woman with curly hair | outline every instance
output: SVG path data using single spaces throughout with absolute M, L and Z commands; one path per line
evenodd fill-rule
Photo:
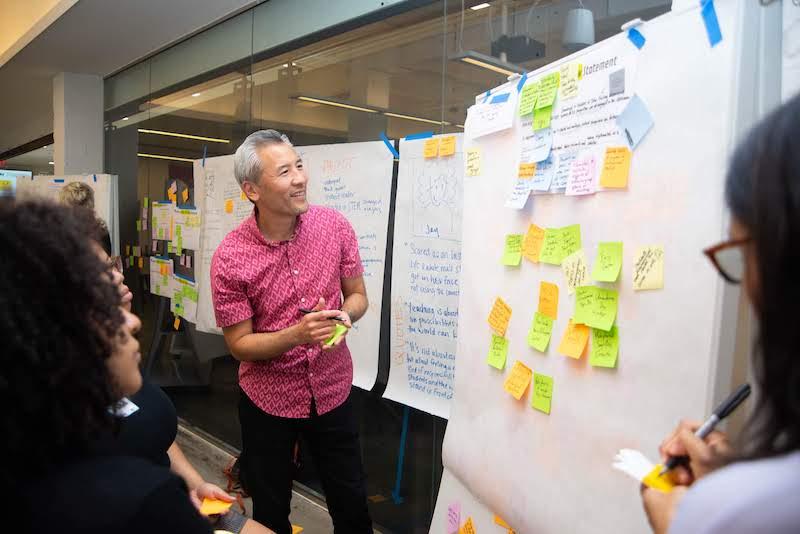
M 2 201 L 0 205 L 0 317 L 0 337 L 5 345 L 0 353 L 0 404 L 6 407 L 0 421 L 0 455 L 7 460 L 0 472 L 0 486 L 5 502 L 15 502 L 14 532 L 115 532 L 210 532 L 209 524 L 192 508 L 183 481 L 165 469 L 136 458 L 95 454 L 94 443 L 114 430 L 114 410 L 123 397 L 136 393 L 141 385 L 139 344 L 134 336 L 141 326 L 137 317 L 124 310 L 109 267 L 100 260 L 81 223 L 70 208 L 41 202 L 21 203 Z

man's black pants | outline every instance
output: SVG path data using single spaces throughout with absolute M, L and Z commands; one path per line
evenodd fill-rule
M 358 431 L 350 398 L 337 408 L 323 415 L 317 415 L 312 407 L 312 416 L 305 419 L 282 418 L 265 413 L 241 391 L 239 413 L 243 441 L 242 462 L 243 478 L 253 499 L 253 518 L 279 534 L 292 534 L 289 519 L 294 469 L 293 456 L 295 444 L 301 434 L 309 446 L 311 455 L 319 474 L 336 534 L 372 534 L 372 525 L 367 506 L 364 474 L 360 452 Z

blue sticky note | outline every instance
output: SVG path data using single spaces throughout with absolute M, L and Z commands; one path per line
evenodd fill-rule
M 701 3 L 702 8 L 701 13 L 704 23 L 711 48 L 717 44 L 722 41 L 722 35 L 713 0 L 702 0 Z
M 497 95 L 493 96 L 490 102 L 490 104 L 494 104 L 503 103 L 507 102 L 509 98 L 509 93 L 504 93 Z
M 654 123 L 652 116 L 643 101 L 635 94 L 630 100 L 628 104 L 621 114 L 617 118 L 617 124 L 628 145 L 631 150 L 635 149 L 652 127 Z
M 628 29 L 628 39 L 638 48 L 636 49 L 641 49 L 645 44 L 646 40 L 644 36 L 635 28 Z

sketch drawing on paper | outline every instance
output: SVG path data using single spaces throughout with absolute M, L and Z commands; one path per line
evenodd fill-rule
M 414 161 L 413 174 L 412 213 L 413 235 L 420 237 L 426 237 L 454 241 L 461 241 L 460 229 L 461 207 L 459 176 L 451 161 L 441 160 L 426 160 L 420 159 Z

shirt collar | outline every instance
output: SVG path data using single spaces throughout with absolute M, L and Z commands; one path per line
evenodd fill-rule
M 282 244 L 294 241 L 299 234 L 301 230 L 305 216 L 308 212 L 298 215 L 294 231 L 291 237 L 287 240 L 277 241 L 267 239 L 262 233 L 258 225 L 258 209 L 254 205 L 253 214 L 248 218 L 247 227 L 250 234 L 254 239 L 263 244 L 274 247 L 278 246 Z

